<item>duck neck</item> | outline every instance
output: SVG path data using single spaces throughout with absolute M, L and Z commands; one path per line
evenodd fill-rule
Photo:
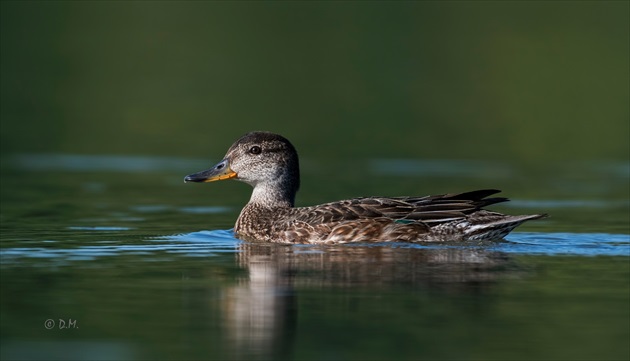
M 271 208 L 276 208 L 280 207 L 285 208 L 290 208 L 294 207 L 296 190 L 283 185 L 263 183 L 259 183 L 254 188 L 250 199 L 247 205 L 256 205 Z

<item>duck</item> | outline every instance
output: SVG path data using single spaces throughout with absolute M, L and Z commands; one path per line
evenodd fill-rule
M 458 193 L 422 196 L 381 197 L 375 196 L 355 198 L 311 206 L 295 207 L 296 195 L 300 186 L 300 175 L 298 153 L 292 143 L 281 135 L 264 131 L 255 131 L 243 135 L 230 146 L 222 160 L 209 169 L 185 176 L 184 181 L 201 183 L 232 179 L 244 182 L 254 187 L 250 199 L 240 212 L 233 230 L 236 237 L 246 241 L 292 244 L 338 244 L 358 242 L 434 242 L 500 240 L 521 224 L 530 220 L 544 218 L 548 214 L 507 215 L 483 209 L 488 206 L 509 200 L 503 197 L 491 197 L 501 191 L 494 189 L 484 189 Z

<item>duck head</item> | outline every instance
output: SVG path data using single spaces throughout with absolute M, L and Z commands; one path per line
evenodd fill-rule
M 210 182 L 228 179 L 235 179 L 247 183 L 254 187 L 250 203 L 260 200 L 288 203 L 293 207 L 296 194 L 300 183 L 298 154 L 292 144 L 285 138 L 277 134 L 266 132 L 251 132 L 241 137 L 230 147 L 222 160 L 211 168 L 185 177 L 184 182 Z

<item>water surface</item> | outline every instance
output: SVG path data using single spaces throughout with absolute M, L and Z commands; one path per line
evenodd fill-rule
M 4 159 L 2 198 L 2 247 L 0 251 L 2 276 L 2 359 L 362 359 L 623 359 L 628 357 L 630 256 L 628 222 L 627 174 L 614 167 L 594 167 L 579 187 L 589 187 L 589 192 L 564 191 L 551 198 L 549 189 L 569 173 L 556 174 L 486 163 L 496 176 L 478 175 L 479 163 L 374 159 L 354 164 L 373 181 L 362 182 L 347 174 L 336 187 L 317 187 L 329 177 L 317 171 L 317 160 L 305 160 L 301 204 L 320 203 L 338 198 L 370 194 L 398 195 L 446 187 L 443 180 L 455 177 L 474 188 L 493 180 L 501 185 L 523 176 L 540 188 L 521 193 L 509 192 L 514 201 L 498 209 L 510 213 L 550 212 L 550 219 L 526 224 L 502 241 L 428 244 L 387 243 L 328 246 L 250 244 L 234 238 L 231 227 L 249 192 L 248 186 L 234 182 L 183 185 L 182 175 L 204 168 L 205 162 L 185 159 L 98 157 L 30 154 Z M 406 174 L 396 180 L 386 175 L 391 172 Z

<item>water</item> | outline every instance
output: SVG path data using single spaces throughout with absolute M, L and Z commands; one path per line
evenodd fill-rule
M 113 360 L 180 359 L 627 359 L 630 321 L 630 240 L 628 226 L 627 163 L 565 165 L 535 169 L 499 163 L 371 159 L 363 161 L 327 160 L 330 169 L 353 169 L 328 187 L 329 173 L 320 169 L 318 159 L 304 159 L 304 185 L 297 203 L 308 204 L 367 194 L 400 195 L 462 190 L 461 183 L 473 188 L 523 182 L 528 192 L 505 194 L 514 200 L 499 210 L 509 213 L 550 212 L 550 219 L 527 223 L 502 241 L 434 244 L 379 243 L 326 246 L 249 244 L 234 238 L 231 229 L 239 210 L 250 194 L 248 186 L 234 182 L 183 185 L 182 176 L 212 163 L 191 159 L 148 157 L 97 157 L 56 154 L 20 154 L 3 158 L 2 188 L 1 299 L 1 359 L 109 359 Z M 490 170 L 493 176 L 478 172 L 479 167 Z

